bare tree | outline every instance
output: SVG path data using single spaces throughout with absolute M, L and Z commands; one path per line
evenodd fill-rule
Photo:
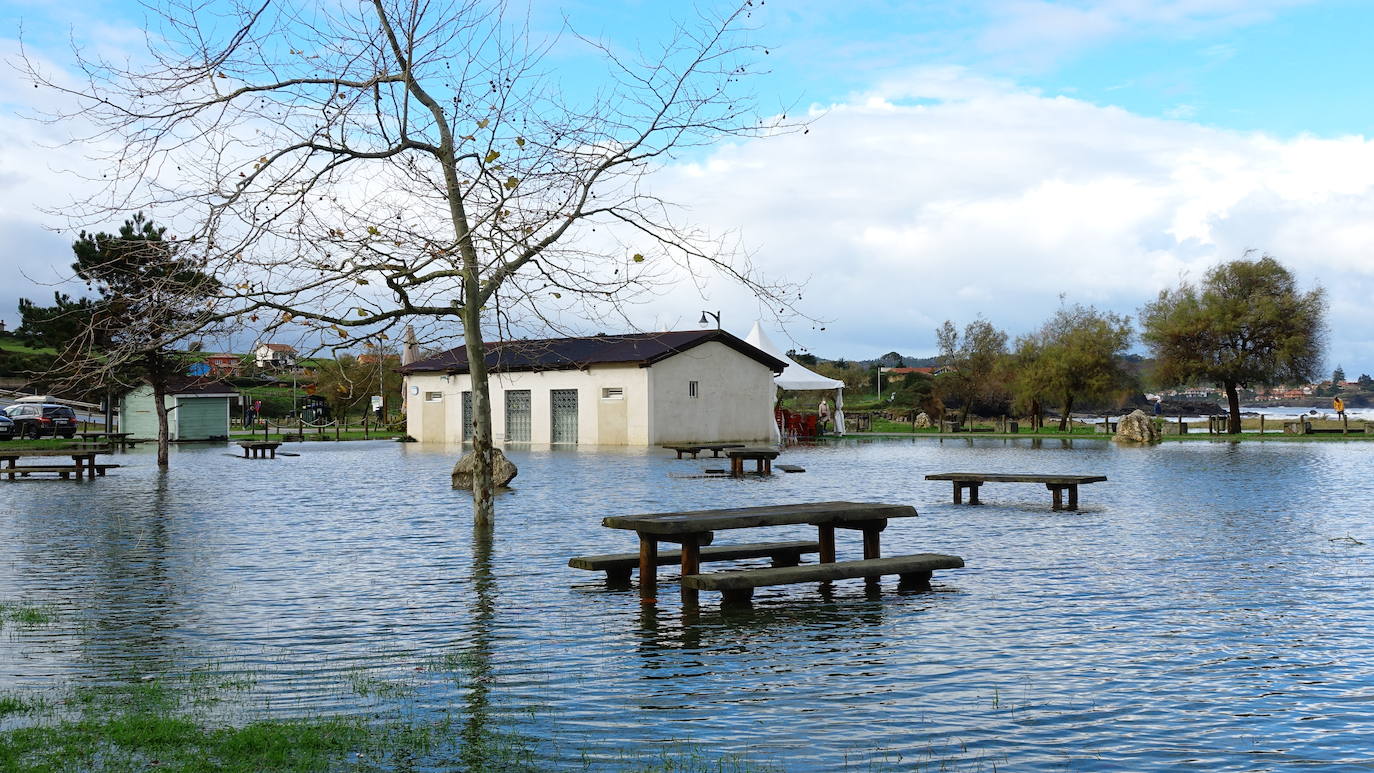
M 667 284 L 720 273 L 752 290 L 774 311 L 787 309 L 796 288 L 765 283 L 730 238 L 693 228 L 651 185 L 650 172 L 671 158 L 731 137 L 753 137 L 790 129 L 785 116 L 762 122 L 742 86 L 760 49 L 750 41 L 753 0 L 682 23 L 662 49 L 630 52 L 567 31 L 542 38 L 498 0 L 378 0 L 326 8 L 315 3 L 226 5 L 176 0 L 160 8 L 146 67 L 83 59 L 79 81 L 52 77 L 26 58 L 26 74 L 40 87 L 60 90 L 77 102 L 73 110 L 46 118 L 96 126 L 85 142 L 112 147 L 103 167 L 108 183 L 86 215 L 114 204 L 181 208 L 176 223 L 227 289 L 237 311 L 262 326 L 310 326 L 342 340 L 360 335 L 380 337 L 417 317 L 460 324 L 471 369 L 477 466 L 474 506 L 479 523 L 492 519 L 490 402 L 484 336 L 514 324 L 565 327 L 567 319 L 625 318 L 625 304 L 646 301 Z M 550 50 L 566 41 L 586 46 L 605 73 L 589 79 L 582 59 L 576 77 L 559 79 Z

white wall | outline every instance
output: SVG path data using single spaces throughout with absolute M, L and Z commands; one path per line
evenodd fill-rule
M 650 368 L 653 400 L 651 444 L 699 442 L 750 441 L 769 442 L 771 436 L 773 395 L 776 388 L 772 371 L 760 363 L 719 342 L 707 342 L 659 362 Z M 689 392 L 689 381 L 698 382 L 697 397 L 692 397 Z
M 606 388 L 622 389 L 621 405 L 610 406 L 618 410 L 622 404 L 625 418 L 624 445 L 646 445 L 649 441 L 649 413 L 648 370 L 635 365 L 601 365 L 585 370 L 567 370 L 492 374 L 490 381 L 493 435 L 496 442 L 505 442 L 505 390 L 528 389 L 531 393 L 531 443 L 550 443 L 552 432 L 551 391 L 575 388 L 578 392 L 578 444 L 600 444 L 602 392 Z M 458 443 L 462 437 L 462 392 L 469 389 L 470 378 L 466 373 L 445 377 L 436 373 L 420 373 L 405 376 L 408 434 L 423 442 Z M 427 392 L 442 392 L 442 408 L 424 399 Z M 443 410 L 442 422 L 434 422 L 435 410 Z M 606 442 L 618 442 L 620 438 L 608 438 Z

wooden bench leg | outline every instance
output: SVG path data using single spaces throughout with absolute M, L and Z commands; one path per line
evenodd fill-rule
M 932 576 L 932 572 L 928 571 L 903 574 L 899 575 L 899 590 L 927 591 L 931 590 L 931 586 L 930 581 Z
M 620 586 L 625 586 L 629 584 L 631 577 L 632 570 L 629 568 L 613 568 L 606 571 L 606 580 L 609 585 Z
M 731 457 L 731 476 L 735 478 L 739 478 L 743 477 L 743 460 L 740 458 Z
M 1068 502 L 1067 509 L 1075 512 L 1078 508 L 1078 486 L 1074 484 L 1068 487 Z
M 639 578 L 640 597 L 642 602 L 652 602 L 656 600 L 657 572 L 657 540 L 652 536 L 641 534 L 640 539 Z
M 1047 484 L 1047 488 L 1052 492 L 1052 511 L 1059 511 L 1063 509 L 1062 504 L 1062 486 L 1051 484 Z
M 700 573 L 700 547 L 697 539 L 688 539 L 681 542 L 681 573 L 683 577 Z M 695 606 L 699 601 L 698 589 L 690 588 L 683 584 L 681 588 L 681 600 L 684 606 Z
M 980 504 L 979 495 L 980 483 L 973 482 L 968 484 L 969 494 L 969 505 L 976 505 Z
M 771 565 L 774 567 L 791 567 L 800 565 L 801 550 L 794 550 L 792 551 L 781 551 L 777 552 L 772 555 Z
M 875 528 L 866 528 L 862 530 L 864 560 L 881 558 L 880 541 L 881 527 Z M 871 587 L 876 586 L 880 583 L 880 576 L 865 577 L 866 585 Z
M 766 475 L 771 475 L 771 459 L 761 459 L 760 462 L 761 474 Z
M 832 526 L 823 525 L 818 527 L 819 557 L 819 563 L 834 563 L 836 559 L 835 548 L 835 528 Z
M 748 606 L 752 603 L 753 588 L 738 589 L 722 591 L 722 606 Z
M 962 504 L 962 487 L 960 482 L 954 480 L 953 485 L 953 504 Z

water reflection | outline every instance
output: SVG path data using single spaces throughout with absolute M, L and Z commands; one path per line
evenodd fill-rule
M 404 700 L 421 723 L 452 716 L 459 757 L 436 768 L 490 765 L 504 729 L 532 722 L 544 767 L 620 767 L 682 739 L 785 769 L 871 767 L 1020 770 L 1250 769 L 1289 763 L 1328 769 L 1366 765 L 1360 751 L 1374 727 L 1364 699 L 1374 690 L 1370 553 L 1374 546 L 1370 445 L 1329 443 L 1193 443 L 1123 449 L 1102 438 L 968 438 L 801 445 L 785 452 L 808 473 L 742 481 L 687 478 L 707 464 L 645 449 L 510 449 L 521 471 L 516 488 L 499 500 L 496 529 L 473 530 L 468 499 L 448 486 L 455 450 L 412 445 L 304 443 L 297 458 L 257 463 L 226 459 L 221 448 L 178 447 L 170 471 L 158 474 L 149 454 L 131 451 L 109 476 L 80 487 L 59 481 L 0 486 L 0 537 L 12 548 L 0 568 L 0 598 L 54 605 L 57 624 L 0 633 L 0 691 L 187 668 L 189 652 L 210 652 L 254 664 L 257 695 L 282 716 L 329 710 L 362 714 Z M 687 615 L 674 603 L 670 575 L 655 607 L 565 564 L 571 555 L 632 551 L 625 534 L 599 526 L 604 515 L 825 500 L 889 501 L 915 505 L 921 516 L 895 522 L 883 533 L 884 553 L 942 552 L 964 556 L 967 569 L 935 573 L 935 593 L 903 594 L 890 579 L 874 592 L 858 581 L 768 589 L 746 610 L 723 610 L 712 593 Z M 959 469 L 1107 475 L 1079 512 L 1051 512 L 1037 486 L 1003 486 L 979 508 L 953 506 L 945 483 L 924 481 L 923 474 Z M 357 694 L 340 687 L 341 675 L 362 667 L 414 685 L 413 697 Z M 763 540 L 812 539 L 813 528 L 757 535 Z M 532 719 L 517 712 L 531 703 L 541 707 Z

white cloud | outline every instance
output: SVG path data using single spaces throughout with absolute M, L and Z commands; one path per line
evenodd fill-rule
M 1269 252 L 1295 270 L 1304 285 L 1321 282 L 1332 295 L 1333 359 L 1374 370 L 1374 345 L 1362 333 L 1374 319 L 1363 302 L 1374 286 L 1374 142 L 1361 137 L 1283 139 L 1144 117 L 1067 98 L 1050 97 L 942 70 L 913 73 L 908 79 L 820 111 L 811 132 L 722 148 L 705 162 L 667 169 L 657 185 L 671 200 L 695 202 L 693 215 L 715 229 L 740 228 L 746 243 L 759 246 L 758 263 L 775 275 L 813 277 L 805 310 L 834 321 L 826 332 L 800 336 L 816 352 L 854 357 L 890 351 L 930 352 L 935 324 L 946 318 L 965 322 L 980 314 L 1015 333 L 1027 331 L 1054 311 L 1059 296 L 1132 314 L 1162 288 L 1253 248 Z M 745 300 L 726 312 L 743 329 L 757 311 Z M 694 298 L 684 298 L 680 314 L 695 319 Z

